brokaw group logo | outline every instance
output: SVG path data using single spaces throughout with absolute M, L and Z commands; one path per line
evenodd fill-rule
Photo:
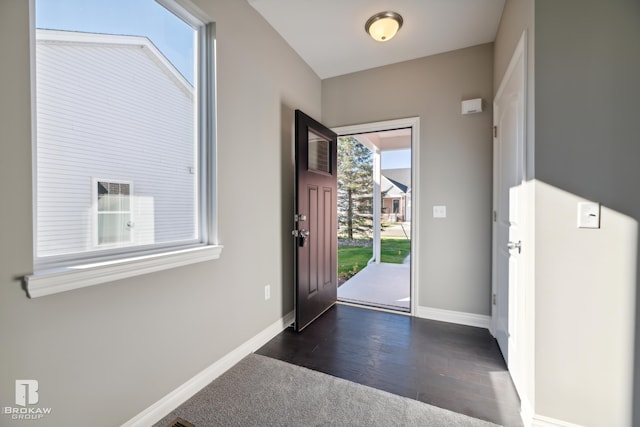
M 2 414 L 11 416 L 11 419 L 30 420 L 36 420 L 41 419 L 46 415 L 51 413 L 51 408 L 34 407 L 30 405 L 36 405 L 39 401 L 39 385 L 37 380 L 15 380 L 15 401 L 16 407 L 10 407 L 10 406 L 2 408 Z
M 34 380 L 15 380 L 15 401 L 16 405 L 22 406 L 33 405 L 37 404 L 39 400 L 38 387 L 38 381 Z

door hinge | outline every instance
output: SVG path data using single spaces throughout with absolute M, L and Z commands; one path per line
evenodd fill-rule
M 493 137 L 496 138 L 497 138 L 498 132 L 498 128 L 497 126 L 493 126 Z
M 493 222 L 496 222 L 497 220 L 497 211 L 494 210 L 493 213 Z
M 492 304 L 495 305 L 496 305 L 496 294 L 493 294 L 492 297 Z

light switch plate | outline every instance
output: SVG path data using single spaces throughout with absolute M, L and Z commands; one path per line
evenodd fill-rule
M 599 203 L 591 202 L 578 202 L 577 223 L 577 228 L 585 228 L 596 229 L 600 228 L 600 207 Z
M 446 218 L 447 214 L 446 213 L 446 206 L 439 205 L 441 206 L 433 206 L 433 217 L 436 218 Z

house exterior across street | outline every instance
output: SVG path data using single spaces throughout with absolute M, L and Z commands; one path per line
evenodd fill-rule
M 411 168 L 400 168 L 398 169 L 386 169 L 381 172 L 382 177 L 381 181 L 382 201 L 382 220 L 388 222 L 406 222 L 411 221 Z

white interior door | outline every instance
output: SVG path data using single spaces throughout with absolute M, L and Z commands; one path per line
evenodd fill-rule
M 524 36 L 516 50 L 494 101 L 494 232 L 493 252 L 494 256 L 493 275 L 493 314 L 492 318 L 494 333 L 517 388 L 522 367 L 521 335 L 518 331 L 522 329 L 521 320 L 523 312 L 523 292 L 520 279 L 522 259 L 520 255 L 522 246 L 522 199 L 520 195 L 524 176 L 525 102 L 525 54 Z

